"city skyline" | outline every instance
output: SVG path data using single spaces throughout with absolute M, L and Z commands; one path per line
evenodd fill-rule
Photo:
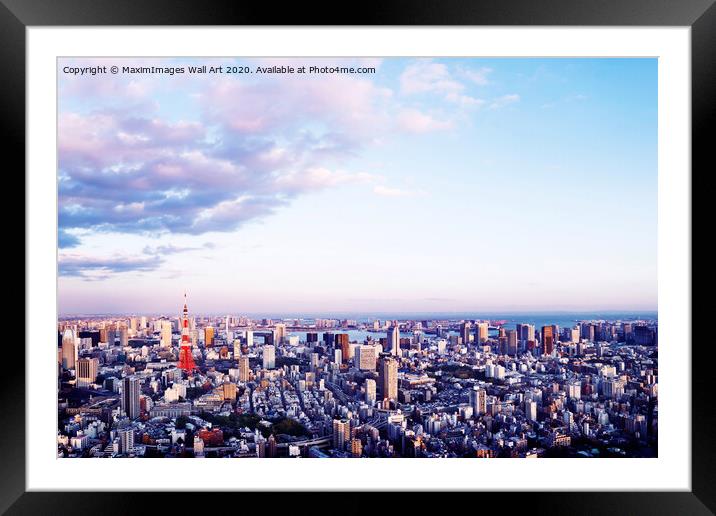
M 375 67 L 375 73 L 357 75 L 171 76 L 161 75 L 75 76 L 59 74 L 59 236 L 58 293 L 60 313 L 175 312 L 175 300 L 185 289 L 196 293 L 192 305 L 200 313 L 385 312 L 656 311 L 656 59 L 186 59 L 61 59 L 58 66 L 115 63 L 159 66 L 336 63 Z
M 526 322 L 499 320 L 346 320 L 280 321 L 239 316 L 203 317 L 192 314 L 185 295 L 181 315 L 170 317 L 92 318 L 57 322 L 58 406 L 57 456 L 72 458 L 172 457 L 273 458 L 423 458 L 658 457 L 658 323 L 657 318 Z

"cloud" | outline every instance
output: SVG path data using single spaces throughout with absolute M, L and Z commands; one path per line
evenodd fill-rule
M 405 68 L 400 78 L 401 91 L 406 94 L 414 94 L 430 92 L 437 92 L 445 94 L 461 92 L 464 88 L 462 84 L 452 78 L 448 70 L 447 65 L 429 60 L 419 60 Z
M 117 273 L 136 272 L 147 272 L 157 270 L 164 261 L 160 256 L 145 257 L 137 257 L 116 255 L 109 257 L 90 257 L 77 254 L 59 255 L 58 272 L 60 276 L 78 277 L 89 280 L 103 279 Z
M 380 196 L 391 197 L 412 197 L 421 196 L 425 195 L 425 192 L 421 190 L 408 190 L 396 188 L 388 187 L 381 185 L 376 185 L 373 190 L 374 193 Z
M 76 236 L 71 234 L 64 230 L 58 230 L 58 248 L 70 248 L 78 246 L 80 243 L 80 239 Z
M 400 128 L 408 132 L 423 133 L 433 131 L 450 129 L 454 126 L 450 120 L 439 120 L 428 114 L 419 111 L 415 109 L 407 109 L 398 114 L 398 124 Z
M 490 109 L 496 109 L 501 108 L 514 103 L 519 102 L 520 98 L 519 94 L 507 94 L 492 100 L 489 106 Z
M 340 163 L 359 155 L 364 147 L 376 141 L 376 127 L 391 127 L 388 104 L 392 93 L 367 79 L 353 76 L 332 75 L 316 80 L 293 77 L 258 80 L 232 78 L 206 82 L 186 100 L 194 103 L 199 114 L 192 120 L 167 120 L 145 104 L 80 111 L 62 110 L 59 117 L 59 227 L 66 245 L 78 245 L 79 237 L 71 238 L 68 232 L 77 229 L 93 232 L 200 234 L 215 231 L 232 231 L 253 220 L 270 215 L 296 197 L 327 188 L 371 181 L 371 174 L 348 171 Z M 85 88 L 87 106 L 110 105 L 103 88 L 92 97 L 92 88 Z M 122 96 L 127 94 L 116 85 L 108 90 Z M 423 128 L 440 123 L 423 123 Z
M 493 70 L 487 67 L 482 67 L 477 69 L 465 68 L 460 68 L 460 74 L 465 77 L 472 82 L 478 85 L 483 86 L 489 83 L 487 77 Z
M 462 107 L 466 108 L 471 107 L 477 107 L 481 106 L 486 103 L 484 100 L 473 97 L 467 95 L 463 95 L 454 93 L 451 93 L 446 96 L 446 100 L 458 104 Z
M 428 59 L 424 59 L 415 62 L 405 68 L 400 78 L 401 92 L 407 95 L 431 93 L 439 95 L 446 101 L 457 104 L 464 108 L 481 106 L 485 101 L 466 94 L 464 84 L 453 77 L 446 64 L 435 62 Z M 460 75 L 477 84 L 486 84 L 486 75 L 492 70 L 486 67 L 478 70 L 466 69 L 460 69 Z
M 155 247 L 145 246 L 143 250 L 144 253 L 150 255 L 170 255 L 192 251 L 211 249 L 215 249 L 215 244 L 207 242 L 200 246 L 195 247 L 187 246 L 176 246 L 172 244 L 163 245 Z

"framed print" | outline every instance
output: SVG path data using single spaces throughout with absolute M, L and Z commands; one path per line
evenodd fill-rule
M 26 178 L 26 322 L 24 359 L 10 366 L 2 403 L 15 434 L 3 442 L 3 509 L 12 514 L 39 512 L 125 513 L 178 499 L 189 510 L 207 510 L 205 495 L 243 496 L 252 492 L 293 491 L 284 502 L 310 507 L 316 491 L 333 491 L 359 513 L 398 490 L 422 504 L 421 491 L 472 493 L 551 513 L 712 514 L 716 507 L 706 350 L 692 343 L 691 231 L 692 169 L 703 168 L 713 107 L 714 9 L 710 2 L 544 3 L 384 5 L 347 19 L 210 4 L 152 2 L 139 8 L 113 3 L 3 1 L 3 93 L 6 155 L 16 156 Z

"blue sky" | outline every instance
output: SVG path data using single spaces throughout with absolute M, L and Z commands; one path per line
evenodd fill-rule
M 653 59 L 292 59 L 272 60 L 136 60 L 64 60 L 58 65 L 180 66 L 190 64 L 346 64 L 375 66 L 378 72 L 368 75 L 162 76 L 154 75 L 73 77 L 60 73 L 59 154 L 60 312 L 173 312 L 186 288 L 197 311 L 431 311 L 656 309 L 657 137 L 657 61 Z

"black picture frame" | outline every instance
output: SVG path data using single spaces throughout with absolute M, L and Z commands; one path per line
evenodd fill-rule
M 714 92 L 716 88 L 716 8 L 713 0 L 507 0 L 478 1 L 452 0 L 407 1 L 396 0 L 331 7 L 293 3 L 277 6 L 272 4 L 207 0 L 0 0 L 0 143 L 6 163 L 10 157 L 18 170 L 25 170 L 25 90 L 26 28 L 31 26 L 138 25 L 150 26 L 185 25 L 384 25 L 681 26 L 691 27 L 692 114 L 692 189 L 708 174 L 707 163 L 712 146 L 708 136 L 714 124 Z M 683 350 L 691 348 L 692 364 L 691 388 L 692 396 L 692 492 L 525 492 L 509 494 L 509 507 L 553 514 L 716 514 L 716 453 L 712 430 L 715 426 L 708 347 L 691 343 L 690 328 L 684 330 Z M 43 492 L 25 492 L 25 353 L 15 352 L 3 369 L 0 393 L 4 421 L 13 421 L 0 440 L 0 510 L 12 514 L 124 514 L 171 507 L 186 513 L 218 509 L 205 496 L 188 493 L 153 493 Z M 379 510 L 381 495 L 346 493 L 327 506 L 345 513 L 365 513 Z M 291 493 L 291 507 L 308 507 L 318 511 L 325 502 L 308 493 Z M 424 510 L 425 496 L 414 494 L 400 497 L 401 511 Z M 266 500 L 268 495 L 249 496 L 227 493 L 235 502 L 240 495 L 242 510 L 248 510 L 247 504 Z M 479 507 L 486 507 L 485 501 L 501 496 L 506 505 L 505 494 L 479 493 Z M 459 508 L 444 495 L 438 495 L 451 511 Z M 579 472 L 582 462 L 569 466 Z M 33 333 L 27 326 L 26 339 Z

